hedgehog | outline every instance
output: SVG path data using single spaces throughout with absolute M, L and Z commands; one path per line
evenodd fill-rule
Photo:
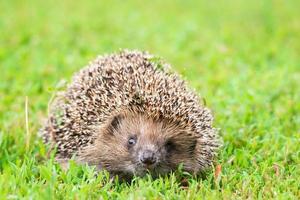
M 40 132 L 45 143 L 50 145 L 56 149 L 56 159 L 63 164 L 73 158 L 76 162 L 93 166 L 98 170 L 107 170 L 110 174 L 122 177 L 144 176 L 149 173 L 154 177 L 164 175 L 177 170 L 179 166 L 186 172 L 196 174 L 202 173 L 212 166 L 220 145 L 220 141 L 217 128 L 213 127 L 213 118 L 212 113 L 192 89 L 188 88 L 187 84 L 176 72 L 172 71 L 170 65 L 147 52 L 123 50 L 116 53 L 100 56 L 78 72 L 73 78 L 64 91 L 58 93 L 50 107 L 47 120 Z

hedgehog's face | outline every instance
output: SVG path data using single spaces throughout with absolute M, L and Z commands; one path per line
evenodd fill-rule
M 100 133 L 94 144 L 93 150 L 90 150 L 86 156 L 89 163 L 97 166 L 101 169 L 104 168 L 114 174 L 127 177 L 131 177 L 132 175 L 143 176 L 148 172 L 154 176 L 162 175 L 177 169 L 180 164 L 182 164 L 185 171 L 193 172 L 198 171 L 198 166 L 195 159 L 195 150 L 197 143 L 197 138 L 194 134 L 183 129 L 174 124 L 169 124 L 166 122 L 157 122 L 140 115 L 133 117 L 118 115 L 108 122 L 107 126 Z

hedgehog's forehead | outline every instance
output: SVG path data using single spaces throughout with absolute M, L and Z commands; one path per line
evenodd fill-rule
M 163 141 L 180 134 L 181 134 L 187 130 L 184 130 L 177 124 L 173 122 L 169 121 L 165 119 L 154 119 L 149 116 L 146 114 L 138 114 L 136 115 L 128 115 L 123 118 L 122 127 L 128 134 L 135 134 L 139 136 L 140 136 L 146 140 L 156 141 L 158 140 Z
M 146 115 L 141 114 L 137 114 L 139 115 L 125 116 L 123 119 L 123 123 L 125 127 L 129 129 L 133 129 L 137 131 L 142 134 L 143 133 L 155 132 L 160 131 L 164 128 L 163 127 L 164 122 L 152 119 Z

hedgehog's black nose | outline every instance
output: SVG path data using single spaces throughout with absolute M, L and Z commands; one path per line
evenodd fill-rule
M 140 161 L 144 164 L 148 165 L 152 165 L 156 163 L 157 160 L 154 152 L 150 150 L 145 150 L 140 157 Z

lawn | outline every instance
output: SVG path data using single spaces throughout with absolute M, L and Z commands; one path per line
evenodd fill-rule
M 300 1 L 285 1 L 281 0 L 267 1 L 143 1 L 32 1 L 2 0 L 0 4 L 0 188 L 0 199 L 162 199 L 270 199 L 300 199 L 300 194 Z M 47 149 L 37 136 L 37 132 L 47 114 L 48 103 L 56 87 L 64 80 L 68 81 L 74 73 L 98 55 L 117 51 L 121 48 L 146 50 L 167 60 L 206 101 L 207 105 L 213 110 L 215 117 L 215 126 L 220 128 L 224 144 L 216 161 L 217 170 L 212 169 L 205 178 L 187 176 L 184 185 L 177 174 L 154 180 L 149 177 L 136 179 L 130 184 L 114 182 L 110 180 L 107 173 L 101 173 L 96 177 L 92 168 L 72 164 L 70 170 L 65 173 L 53 160 L 53 154 L 47 155 Z M 26 123 L 26 107 L 28 111 L 28 123 Z

